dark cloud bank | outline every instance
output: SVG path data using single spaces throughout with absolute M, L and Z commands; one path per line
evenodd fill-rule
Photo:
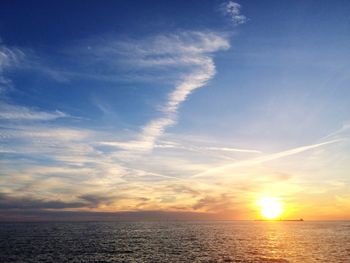
M 0 193 L 0 221 L 4 222 L 39 221 L 132 221 L 145 220 L 149 221 L 164 220 L 213 220 L 218 219 L 217 215 L 212 213 L 169 211 L 134 211 L 112 212 L 99 212 L 77 211 L 70 211 L 68 210 L 84 209 L 96 207 L 100 204 L 110 202 L 109 198 L 92 195 L 86 195 L 80 196 L 79 201 L 73 202 L 64 202 L 59 200 L 51 201 L 44 200 L 27 197 L 13 197 L 4 193 Z

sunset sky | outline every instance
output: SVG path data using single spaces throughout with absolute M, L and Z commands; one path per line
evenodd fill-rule
M 283 205 L 282 219 L 350 219 L 350 1 L 299 0 L 295 1 L 193 1 L 90 1 L 1 1 L 0 10 L 0 220 L 44 219 L 50 216 L 90 218 L 98 214 L 113 219 L 113 213 L 138 218 L 165 216 L 169 218 L 226 219 L 255 219 L 260 217 L 259 200 L 273 197 Z

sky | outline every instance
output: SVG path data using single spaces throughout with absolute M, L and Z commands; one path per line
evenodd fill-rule
M 123 1 L 14 1 L 1 2 L 0 16 L 0 220 L 71 220 L 160 219 L 228 219 L 249 220 L 259 218 L 258 201 L 267 197 L 278 199 L 284 206 L 283 219 L 334 220 L 350 219 L 350 16 L 350 1 L 301 0 L 293 1 L 199 1 Z

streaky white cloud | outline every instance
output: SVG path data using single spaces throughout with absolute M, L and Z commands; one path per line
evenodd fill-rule
M 163 141 L 155 145 L 155 148 L 178 148 L 180 149 L 192 151 L 193 150 L 200 151 L 204 150 L 205 151 L 227 152 L 250 153 L 258 154 L 262 153 L 261 151 L 252 149 L 235 148 L 229 147 L 219 147 L 201 146 L 187 145 L 185 146 L 179 143 L 166 141 Z
M 10 48 L 4 45 L 0 42 L 0 74 L 7 68 L 14 66 L 18 66 L 19 65 L 21 60 L 25 57 L 25 55 L 23 51 L 17 48 Z
M 133 61 L 138 61 L 138 64 L 150 66 L 159 65 L 165 66 L 172 65 L 180 67 L 186 64 L 190 68 L 184 74 L 179 82 L 169 94 L 164 106 L 161 107 L 162 117 L 152 120 L 142 128 L 137 139 L 126 142 L 102 142 L 102 144 L 117 147 L 126 150 L 131 150 L 140 152 L 149 151 L 153 149 L 157 139 L 164 134 L 165 130 L 176 123 L 176 117 L 178 109 L 181 105 L 193 91 L 204 86 L 215 74 L 215 66 L 212 58 L 212 54 L 217 51 L 230 48 L 230 45 L 226 37 L 219 34 L 211 32 L 184 32 L 178 34 L 159 36 L 147 42 L 135 43 L 126 46 L 133 57 Z M 126 45 L 126 43 L 119 43 L 118 45 Z M 134 49 L 130 50 L 131 46 Z
M 22 106 L 16 105 L 12 105 L 5 102 L 0 102 L 0 119 L 5 120 L 16 120 L 39 121 L 45 121 L 54 120 L 60 118 L 66 118 L 71 116 L 67 114 L 58 110 L 51 112 L 40 111 L 38 110 Z
M 183 63 L 193 64 L 199 62 L 198 57 L 192 56 L 195 54 L 211 53 L 223 48 L 229 48 L 229 43 L 225 37 L 216 32 L 210 31 L 183 31 L 178 33 L 158 35 L 139 40 L 117 41 L 111 41 L 109 45 L 104 45 L 94 50 L 99 57 L 105 55 L 123 55 L 128 59 L 135 59 L 146 62 L 142 65 L 154 66 L 154 61 L 160 61 L 155 64 L 169 64 L 169 60 L 176 65 Z
M 9 153 L 22 156 L 21 165 L 31 167 L 39 159 L 48 161 L 52 163 L 58 163 L 66 167 L 72 166 L 77 167 L 82 167 L 102 161 L 100 157 L 100 153 L 90 145 L 90 140 L 93 139 L 93 135 L 91 131 L 57 127 L 45 127 L 42 125 L 36 125 L 31 124 L 16 128 L 16 126 L 0 129 L 0 144 L 3 144 L 0 148 L 0 153 Z M 9 163 L 7 167 L 16 167 L 17 160 L 9 157 L 9 160 L 12 160 L 13 164 Z
M 186 99 L 194 90 L 203 86 L 214 76 L 215 72 L 215 66 L 211 58 L 207 57 L 205 59 L 201 59 L 201 63 L 199 65 L 200 69 L 196 70 L 195 72 L 191 73 L 185 77 L 181 83 L 169 94 L 168 99 L 166 105 L 163 109 L 163 112 L 169 114 L 177 111 L 178 108 L 181 103 L 186 100 Z
M 346 133 L 350 131 L 350 122 L 348 121 L 349 122 L 344 122 L 341 127 L 333 132 L 332 132 L 321 139 L 339 138 L 338 137 L 342 136 L 342 137 L 346 136 Z
M 0 95 L 2 95 L 8 91 L 8 90 L 11 86 L 11 80 L 4 76 L 5 72 L 7 69 L 18 66 L 25 56 L 24 52 L 17 48 L 10 48 L 6 46 L 0 41 Z
M 3 98 L 0 98 L 0 120 L 16 121 L 21 120 L 39 121 L 52 120 L 60 118 L 71 117 L 68 115 L 58 110 L 51 112 L 40 111 L 35 109 L 17 105 L 7 103 Z M 14 47 L 8 47 L 0 42 L 0 96 L 2 93 L 6 93 L 11 85 L 11 80 L 6 77 L 5 74 L 6 70 L 11 69 L 9 68 L 19 67 L 25 59 L 26 55 L 21 49 Z
M 168 153 L 170 154 L 176 152 L 182 152 L 182 154 L 193 153 L 196 155 L 188 158 L 207 158 L 214 162 L 214 160 L 225 160 L 236 161 L 242 154 L 246 155 L 247 154 L 252 154 L 256 155 L 258 154 L 262 154 L 262 152 L 258 150 L 241 148 L 209 146 L 205 146 L 209 143 L 206 141 L 199 144 L 193 144 L 189 142 L 184 141 L 180 142 L 169 141 L 159 140 L 154 146 L 155 149 L 160 150 L 164 154 Z
M 59 126 L 57 127 L 53 126 L 53 127 L 38 125 L 33 126 L 27 125 L 23 126 L 19 125 L 13 126 L 9 125 L 11 126 L 7 126 L 7 129 L 0 129 L 0 140 L 4 135 L 4 138 L 11 139 L 19 139 L 19 140 L 27 138 L 34 139 L 38 139 L 43 140 L 51 138 L 55 140 L 66 141 L 74 141 L 83 140 L 87 139 L 91 137 L 93 133 L 91 130 L 77 129 L 67 127 L 63 127 Z
M 220 174 L 222 174 L 226 171 L 230 170 L 230 169 L 238 167 L 254 165 L 270 161 L 289 156 L 304 152 L 305 151 L 313 149 L 330 144 L 336 143 L 344 140 L 342 139 L 335 139 L 337 140 L 333 140 L 321 143 L 303 146 L 276 153 L 271 154 L 251 159 L 239 161 L 234 163 L 221 166 L 213 168 L 208 170 L 194 175 L 192 178 L 203 177 L 212 175 L 213 176 Z
M 246 16 L 241 14 L 241 6 L 240 4 L 233 1 L 226 1 L 228 2 L 224 2 L 221 6 L 222 11 L 226 17 L 227 15 L 233 23 L 234 25 L 238 25 L 243 24 L 247 22 L 247 18 Z
M 231 152 L 248 153 L 253 153 L 258 154 L 262 153 L 262 152 L 258 150 L 248 149 L 235 148 L 225 147 L 204 147 L 204 149 L 216 151 Z

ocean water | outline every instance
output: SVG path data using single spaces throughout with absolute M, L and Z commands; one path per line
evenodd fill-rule
M 0 262 L 299 262 L 350 262 L 350 222 L 251 222 L 245 221 L 201 222 L 187 222 L 87 222 L 73 223 L 0 223 Z

